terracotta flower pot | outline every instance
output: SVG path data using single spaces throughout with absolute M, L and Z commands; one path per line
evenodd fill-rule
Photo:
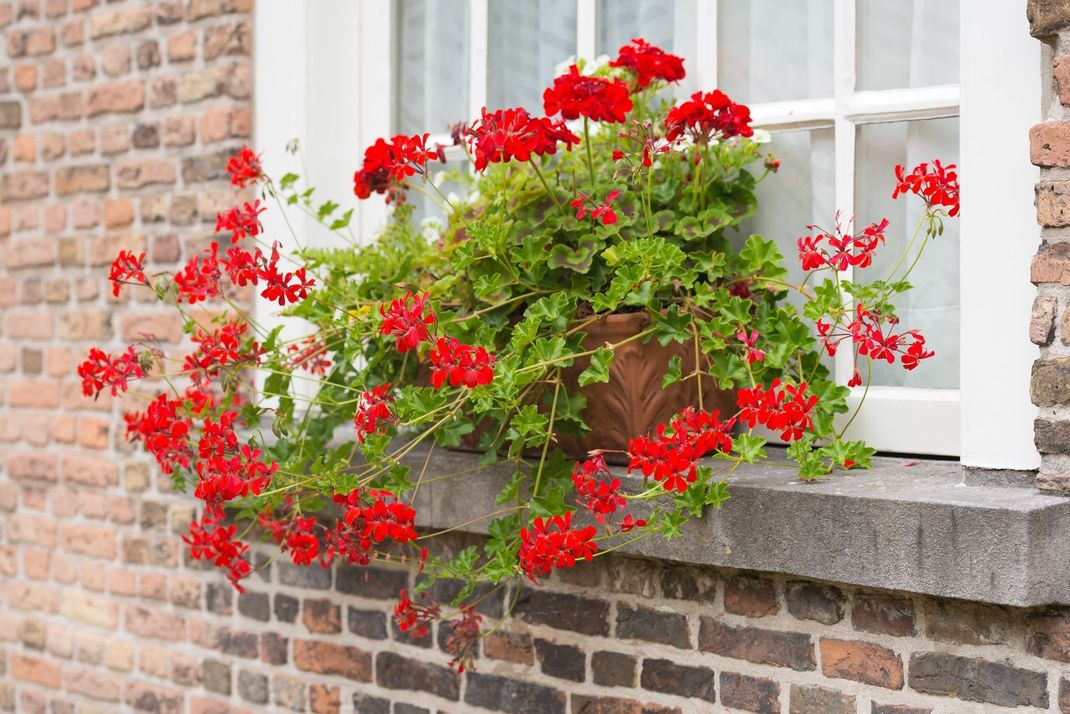
M 607 462 L 618 464 L 627 463 L 626 450 L 630 439 L 653 431 L 658 423 L 666 422 L 676 413 L 688 406 L 698 406 L 698 385 L 694 378 L 662 388 L 661 383 L 671 357 L 681 357 L 681 372 L 686 375 L 694 369 L 694 348 L 692 343 L 661 345 L 653 338 L 647 343 L 637 340 L 618 347 L 610 364 L 609 381 L 578 388 L 578 376 L 589 364 L 589 358 L 580 359 L 572 366 L 562 371 L 562 376 L 571 392 L 580 391 L 587 399 L 583 418 L 591 430 L 579 437 L 561 432 L 555 434 L 557 446 L 574 458 L 582 458 L 591 450 L 604 449 Z M 592 350 L 609 343 L 615 344 L 644 330 L 649 324 L 649 318 L 645 312 L 608 315 L 586 327 L 585 349 Z M 705 378 L 703 382 L 703 406 L 707 409 L 719 409 L 723 415 L 734 411 L 734 398 L 731 393 L 718 389 L 712 379 Z M 481 428 L 463 438 L 461 450 L 477 450 Z

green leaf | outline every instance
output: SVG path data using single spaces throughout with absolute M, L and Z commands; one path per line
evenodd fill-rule
M 598 243 L 592 236 L 581 240 L 575 248 L 560 244 L 553 246 L 550 252 L 549 264 L 555 267 L 569 269 L 582 274 L 587 273 L 597 252 Z
M 673 355 L 670 359 L 667 366 L 665 374 L 663 376 L 661 384 L 662 388 L 666 388 L 671 385 L 679 382 L 683 379 L 682 374 L 682 361 L 680 355 Z
M 652 323 L 656 339 L 663 346 L 675 341 L 681 343 L 692 337 L 690 327 L 692 318 L 689 312 L 680 313 L 678 305 L 673 305 L 663 314 L 651 311 Z
M 589 366 L 579 375 L 578 382 L 581 387 L 586 386 L 592 383 L 607 383 L 611 380 L 609 370 L 614 354 L 613 350 L 608 348 L 603 347 L 597 349 L 591 357 Z
M 347 228 L 350 223 L 354 209 L 348 209 L 343 213 L 341 217 L 333 220 L 330 226 L 331 231 L 338 231 Z
M 299 179 L 298 175 L 294 173 L 285 173 L 279 181 L 279 186 L 281 190 L 287 190 L 293 186 Z

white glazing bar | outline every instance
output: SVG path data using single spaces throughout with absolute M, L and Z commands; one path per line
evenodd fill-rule
M 823 99 L 811 99 L 757 104 L 750 107 L 754 125 L 766 129 L 801 129 L 819 127 L 833 127 L 836 116 L 836 101 L 830 97 Z
M 352 152 L 354 163 L 362 158 L 364 149 L 380 137 L 390 137 L 394 132 L 392 109 L 394 105 L 394 42 L 397 35 L 394 21 L 393 2 L 368 3 L 362 2 L 359 6 L 357 41 L 361 60 L 357 68 L 359 103 L 359 130 L 360 144 Z M 360 239 L 367 240 L 379 230 L 389 214 L 384 201 L 363 201 L 356 213 Z M 382 99 L 391 97 L 391 102 Z
M 867 123 L 889 121 L 901 121 L 955 116 L 959 114 L 960 90 L 958 85 L 949 85 L 922 88 L 859 92 L 847 98 L 844 103 L 844 111 L 845 117 L 856 123 Z
M 834 0 L 834 48 L 833 77 L 835 112 L 834 122 L 835 132 L 835 204 L 843 220 L 849 220 L 854 211 L 855 126 L 847 116 L 847 105 L 855 90 L 856 35 L 855 14 L 855 0 Z M 841 349 L 835 357 L 835 382 L 845 385 L 852 375 L 854 370 L 854 357 L 852 349 Z M 839 274 L 842 280 L 851 280 L 853 270 L 849 268 Z M 844 303 L 850 306 L 849 300 Z
M 957 455 L 960 436 L 960 392 L 953 389 L 927 389 L 888 387 L 871 387 L 861 409 L 845 435 L 846 439 L 862 439 L 877 450 L 926 455 Z M 858 406 L 863 392 L 859 388 L 848 397 L 849 414 L 837 416 L 837 426 L 841 427 Z
M 481 109 L 486 105 L 487 99 L 488 67 L 488 36 L 489 14 L 488 0 L 470 0 L 470 12 L 469 105 L 469 120 L 473 120 L 480 115 Z
M 596 56 L 597 48 L 597 9 L 596 0 L 577 0 L 577 11 L 576 15 L 577 21 L 576 31 L 577 47 L 577 58 L 587 58 L 592 59 Z
M 693 70 L 697 80 L 697 86 L 707 91 L 719 85 L 717 61 L 718 4 L 717 0 L 699 0 L 696 7 L 694 32 L 696 33 Z

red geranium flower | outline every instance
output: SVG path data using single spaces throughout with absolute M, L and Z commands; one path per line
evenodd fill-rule
M 422 638 L 428 635 L 429 631 L 427 624 L 440 616 L 441 607 L 424 591 L 418 596 L 423 602 L 410 600 L 407 589 L 401 589 L 400 594 L 400 599 L 394 610 L 394 616 L 399 628 L 402 632 L 411 632 L 413 637 Z
M 218 244 L 213 242 L 205 252 L 205 256 L 194 256 L 181 271 L 175 275 L 174 281 L 178 290 L 178 302 L 186 301 L 190 305 L 216 297 L 220 296 L 220 265 L 217 258 Z
M 389 335 L 396 338 L 395 344 L 398 351 L 403 353 L 415 349 L 422 342 L 430 339 L 429 328 L 434 325 L 437 318 L 433 311 L 424 306 L 429 296 L 425 293 L 415 296 L 408 290 L 403 297 L 391 301 L 388 306 L 380 305 L 379 311 L 383 318 L 379 331 L 381 335 Z
M 941 206 L 947 208 L 949 217 L 956 217 L 960 210 L 959 187 L 955 163 L 945 166 L 938 160 L 933 160 L 931 169 L 927 162 L 920 163 L 908 175 L 903 165 L 897 165 L 895 169 L 896 185 L 892 195 L 893 199 L 904 193 L 913 193 L 923 198 L 929 206 Z
M 218 232 L 227 231 L 231 232 L 231 242 L 235 243 L 248 236 L 256 236 L 262 233 L 263 229 L 258 216 L 265 211 L 266 207 L 261 207 L 259 199 L 250 204 L 246 201 L 242 208 L 233 208 L 217 214 L 217 221 L 215 229 Z
M 745 105 L 735 103 L 719 89 L 709 93 L 697 92 L 690 99 L 669 110 L 665 123 L 668 140 L 673 141 L 687 133 L 691 135 L 696 143 L 706 143 L 712 138 L 725 139 L 737 136 L 751 137 L 753 133 L 749 108 Z
M 145 251 L 136 257 L 131 251 L 121 250 L 111 266 L 108 278 L 112 283 L 113 297 L 119 297 L 121 285 L 127 282 L 148 285 L 148 281 L 144 272 L 144 262 L 146 255 Z
M 609 471 L 602 456 L 597 456 L 582 463 L 577 463 L 573 469 L 572 478 L 573 484 L 577 492 L 582 498 L 578 499 L 577 503 L 591 512 L 600 524 L 606 523 L 606 515 L 614 513 L 626 504 L 626 500 L 620 492 L 621 482 L 619 478 L 599 479 L 601 475 L 610 476 Z
M 531 581 L 537 583 L 537 578 L 549 574 L 553 568 L 566 568 L 573 567 L 578 559 L 584 559 L 590 561 L 597 550 L 597 545 L 593 539 L 597 532 L 596 527 L 572 528 L 572 512 L 546 519 L 536 517 L 531 528 L 521 528 L 521 544 L 519 552 L 519 559 L 522 570 Z
M 387 194 L 387 203 L 404 200 L 404 180 L 418 173 L 425 176 L 427 161 L 444 158 L 440 149 L 431 150 L 425 146 L 429 134 L 420 135 L 396 135 L 389 142 L 381 138 L 365 150 L 363 165 L 354 175 L 354 193 L 360 199 L 366 199 L 373 193 Z
M 361 393 L 354 419 L 354 423 L 358 441 L 364 443 L 366 436 L 377 431 L 380 424 L 392 418 L 388 403 L 394 399 L 389 392 L 390 384 L 381 384 L 370 391 L 365 391 Z
M 231 184 L 243 188 L 250 183 L 258 181 L 264 177 L 260 161 L 260 156 L 256 154 L 247 146 L 243 146 L 238 153 L 232 156 L 228 161 L 226 169 L 231 176 Z
M 581 221 L 589 211 L 593 220 L 600 220 L 605 225 L 615 224 L 618 219 L 616 214 L 612 207 L 612 202 L 620 195 L 619 191 L 614 190 L 609 192 L 602 203 L 597 203 L 585 194 L 581 193 L 571 202 L 570 206 L 577 209 L 576 218 Z
M 295 303 L 308 297 L 308 290 L 315 286 L 315 280 L 307 277 L 306 270 L 303 266 L 291 272 L 280 271 L 277 267 L 280 257 L 277 243 L 273 246 L 272 255 L 266 266 L 259 271 L 259 275 L 266 283 L 265 289 L 261 292 L 261 296 L 269 300 L 278 302 L 279 306 L 284 306 L 288 303 Z
M 489 163 L 505 163 L 515 158 L 519 161 L 528 161 L 532 155 L 551 155 L 556 153 L 558 143 L 563 143 L 570 151 L 573 144 L 579 143 L 579 138 L 566 127 L 563 121 L 554 122 L 546 118 L 533 118 L 522 108 L 504 109 L 489 113 L 484 106 L 480 118 L 463 132 L 468 139 L 476 171 L 483 171 Z
M 493 380 L 493 368 L 496 360 L 483 346 L 475 347 L 464 344 L 453 338 L 439 338 L 428 354 L 432 369 L 431 384 L 435 389 L 439 389 L 448 381 L 451 387 L 465 386 L 469 388 L 490 384 Z
M 583 75 L 576 65 L 572 65 L 568 73 L 554 79 L 553 85 L 545 90 L 543 95 L 545 112 L 548 117 L 560 113 L 565 120 L 575 120 L 582 116 L 592 120 L 613 123 L 621 123 L 625 121 L 627 113 L 632 109 L 632 102 L 627 86 L 619 80 Z
M 610 66 L 629 69 L 635 76 L 638 88 L 646 88 L 655 80 L 674 82 L 683 79 L 685 75 L 682 58 L 666 52 L 660 48 L 652 45 L 640 38 L 632 38 L 631 43 L 620 47 L 617 59 L 610 62 Z
M 163 473 L 171 475 L 177 466 L 188 468 L 192 452 L 188 439 L 192 423 L 190 419 L 178 413 L 184 402 L 179 399 L 169 399 L 166 394 L 159 394 L 149 404 L 144 413 L 134 412 L 123 415 L 127 425 L 126 438 L 130 441 L 144 441 L 146 450 L 154 455 Z
M 181 537 L 188 546 L 191 557 L 196 560 L 209 560 L 217 567 L 226 570 L 228 579 L 239 593 L 243 593 L 244 589 L 240 584 L 241 579 L 247 576 L 251 571 L 251 566 L 243 556 L 248 549 L 247 545 L 235 540 L 236 525 L 225 526 L 221 523 L 219 514 L 206 511 L 199 522 L 195 521 L 190 524 L 189 534 Z

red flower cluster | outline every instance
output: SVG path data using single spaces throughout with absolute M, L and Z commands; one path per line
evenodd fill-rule
M 697 478 L 697 461 L 712 451 L 729 452 L 733 446 L 729 435 L 734 420 L 719 421 L 717 411 L 701 412 L 688 407 L 672 419 L 667 428 L 665 424 L 659 424 L 654 435 L 632 438 L 629 442 L 628 450 L 630 458 L 628 472 L 638 469 L 646 479 L 652 476 L 668 491 L 684 492 Z
M 396 135 L 389 142 L 381 138 L 365 150 L 363 165 L 354 175 L 354 193 L 361 200 L 369 198 L 374 193 L 387 194 L 387 202 L 402 201 L 404 193 L 404 180 L 418 173 L 425 176 L 427 162 L 436 159 L 444 159 L 441 153 L 441 149 L 431 150 L 427 148 L 426 141 L 429 134 L 419 135 Z
M 366 436 L 377 431 L 381 423 L 390 420 L 392 416 L 389 407 L 389 403 L 393 398 L 389 391 L 390 383 L 380 385 L 369 391 L 362 392 L 359 398 L 354 420 L 357 438 L 360 443 L 364 443 Z
M 292 561 L 297 565 L 308 566 L 319 556 L 321 549 L 321 544 L 315 530 L 318 525 L 314 517 L 295 517 L 284 523 L 271 517 L 270 511 L 264 511 L 257 516 L 259 524 L 271 534 L 276 543 L 280 545 L 283 552 L 289 551 Z M 325 568 L 329 566 L 329 561 L 321 559 L 321 566 Z
M 647 88 L 654 80 L 673 82 L 683 79 L 685 75 L 682 58 L 666 52 L 660 48 L 652 45 L 640 38 L 632 38 L 631 43 L 620 47 L 617 59 L 610 62 L 610 66 L 628 69 L 635 75 L 638 89 Z
M 172 474 L 176 467 L 188 468 L 191 460 L 191 450 L 188 437 L 193 422 L 189 418 L 179 415 L 179 409 L 183 408 L 183 401 L 179 399 L 169 399 L 166 394 L 160 394 L 148 404 L 146 411 L 142 413 L 136 412 L 124 414 L 124 418 L 127 424 L 126 437 L 131 442 L 140 440 L 144 442 L 146 450 L 154 455 L 162 471 L 166 474 Z
M 691 135 L 696 143 L 705 143 L 711 138 L 727 139 L 736 136 L 751 137 L 753 133 L 749 108 L 745 105 L 736 103 L 720 90 L 707 93 L 695 92 L 690 99 L 670 109 L 665 120 L 668 140 L 673 141 L 687 133 Z
M 960 209 L 960 192 L 955 163 L 945 166 L 938 160 L 933 160 L 931 168 L 927 162 L 923 162 L 907 174 L 903 165 L 897 165 L 895 169 L 896 185 L 892 195 L 893 199 L 904 193 L 913 193 L 923 198 L 929 206 L 941 206 L 947 208 L 949 217 L 957 216 Z
M 426 592 L 420 593 L 423 603 L 415 602 L 408 597 L 407 589 L 401 589 L 400 594 L 400 599 L 394 610 L 394 616 L 399 628 L 403 632 L 411 632 L 413 637 L 422 638 L 428 635 L 429 631 L 427 623 L 439 618 L 441 613 L 441 608 Z
M 468 669 L 474 670 L 474 660 L 478 653 L 477 644 L 481 636 L 481 627 L 482 617 L 476 613 L 473 605 L 465 605 L 460 608 L 460 616 L 448 622 L 450 633 L 446 640 L 446 651 L 454 657 L 447 663 L 456 670 L 459 674 Z
M 394 336 L 397 350 L 402 353 L 416 349 L 420 343 L 430 339 L 429 327 L 433 326 L 437 318 L 433 311 L 424 307 L 429 295 L 425 293 L 415 296 L 408 290 L 403 297 L 391 301 L 388 306 L 380 305 L 379 311 L 383 318 L 380 328 L 380 334 Z
M 620 491 L 621 481 L 617 478 L 611 478 L 607 481 L 598 478 L 603 475 L 610 476 L 607 465 L 600 455 L 581 463 L 577 463 L 573 469 L 572 478 L 575 489 L 581 497 L 577 503 L 592 513 L 599 523 L 605 525 L 606 516 L 625 506 L 626 500 Z
M 113 297 L 119 297 L 121 285 L 129 282 L 148 285 L 148 281 L 144 272 L 144 260 L 147 253 L 143 252 L 136 258 L 132 252 L 125 250 L 121 250 L 111 266 L 108 278 L 112 283 Z
M 574 120 L 583 117 L 596 121 L 602 121 L 612 123 L 622 123 L 633 106 L 627 86 L 619 80 L 585 75 L 581 74 L 577 66 L 572 64 L 568 73 L 555 78 L 552 86 L 545 90 L 543 96 L 545 113 L 548 117 L 559 113 L 567 120 Z
M 205 391 L 210 387 L 211 380 L 219 376 L 224 367 L 247 364 L 258 364 L 263 350 L 255 340 L 246 341 L 247 323 L 239 321 L 232 321 L 209 333 L 199 329 L 190 339 L 198 345 L 197 349 L 185 358 L 183 370 L 188 373 L 193 383 Z
M 199 522 L 191 522 L 188 535 L 182 536 L 183 541 L 188 545 L 191 557 L 196 560 L 211 560 L 215 566 L 228 571 L 228 578 L 239 593 L 243 593 L 244 589 L 239 582 L 251 572 L 251 566 L 243 556 L 248 549 L 247 545 L 235 539 L 236 525 L 225 526 L 221 522 L 221 514 L 206 511 Z
M 872 224 L 857 234 L 845 233 L 837 219 L 835 232 L 827 232 L 814 225 L 807 226 L 808 230 L 817 232 L 812 236 L 808 235 L 797 239 L 797 245 L 803 270 L 811 270 L 829 267 L 838 271 L 845 271 L 849 266 L 867 268 L 872 264 L 873 254 L 878 245 L 884 243 L 888 222 L 885 218 L 879 223 Z M 822 246 L 822 241 L 827 241 L 829 250 Z
M 112 396 L 127 390 L 129 379 L 145 376 L 138 356 L 131 345 L 125 352 L 112 356 L 95 347 L 90 349 L 87 359 L 78 366 L 77 373 L 82 380 L 83 395 L 96 398 L 105 388 L 109 388 Z
M 278 463 L 265 464 L 260 459 L 262 452 L 246 444 L 239 445 L 233 425 L 238 416 L 237 412 L 227 411 L 222 414 L 217 422 L 209 418 L 205 420 L 198 448 L 199 461 L 195 464 L 199 480 L 194 496 L 204 501 L 209 511 L 221 512 L 224 504 L 234 498 L 260 494 L 278 468 Z
M 504 163 L 512 160 L 527 161 L 534 155 L 542 156 L 555 154 L 559 143 L 564 143 L 568 149 L 579 142 L 579 138 L 566 127 L 563 121 L 554 122 L 544 117 L 535 118 L 522 108 L 504 109 L 489 113 L 484 106 L 480 118 L 463 132 L 468 139 L 476 170 L 483 172 L 489 163 Z
M 296 344 L 288 345 L 287 352 L 291 355 L 287 361 L 287 366 L 291 369 L 304 369 L 313 374 L 321 376 L 325 375 L 332 365 L 331 361 L 326 355 L 327 347 L 320 335 L 314 334 Z
M 483 346 L 475 347 L 461 343 L 457 339 L 440 337 L 428 355 L 432 368 L 431 383 L 435 389 L 439 389 L 448 381 L 451 387 L 465 386 L 469 388 L 490 384 L 493 380 L 493 369 L 496 359 Z
M 740 408 L 739 420 L 746 423 L 752 428 L 757 424 L 763 425 L 774 431 L 779 431 L 781 439 L 785 441 L 795 441 L 801 439 L 804 433 L 812 428 L 813 424 L 810 414 L 818 402 L 817 395 L 806 396 L 807 385 L 804 381 L 797 386 L 784 385 L 782 389 L 780 379 L 774 379 L 768 389 L 758 386 L 751 388 L 743 388 L 737 391 L 737 403 Z
M 414 524 L 416 512 L 412 507 L 398 500 L 394 493 L 383 490 L 367 490 L 355 489 L 344 495 L 337 494 L 332 497 L 342 510 L 342 515 L 331 536 L 331 543 L 328 555 L 331 559 L 337 556 L 346 558 L 352 564 L 368 564 L 373 547 L 389 539 L 399 543 L 415 542 L 417 535 Z M 372 499 L 370 504 L 366 502 L 366 496 Z
M 235 207 L 217 214 L 217 221 L 215 229 L 218 232 L 229 231 L 231 235 L 231 242 L 235 243 L 248 236 L 254 237 L 262 233 L 263 229 L 258 216 L 267 209 L 260 206 L 260 202 L 257 198 L 252 204 L 245 202 L 242 208 Z
M 247 146 L 243 146 L 238 153 L 232 156 L 228 161 L 226 169 L 231 176 L 231 184 L 243 188 L 252 183 L 261 180 L 264 176 L 260 161 L 260 156 L 256 154 Z
M 218 244 L 213 242 L 203 256 L 195 256 L 175 275 L 174 280 L 178 290 L 178 302 L 185 301 L 191 305 L 217 297 L 221 294 L 220 281 L 221 275 L 220 264 L 217 258 Z
M 554 567 L 561 568 L 573 567 L 578 559 L 591 560 L 598 547 L 593 539 L 597 531 L 593 525 L 574 529 L 571 523 L 572 513 L 568 512 L 548 519 L 536 517 L 531 528 L 521 528 L 521 544 L 519 552 L 519 562 L 526 576 L 534 583 L 538 582 L 537 578 L 549 574 Z
M 295 303 L 308 297 L 308 290 L 315 286 L 315 281 L 307 276 L 305 267 L 300 267 L 291 272 L 284 272 L 278 269 L 278 263 L 280 256 L 277 243 L 273 248 L 271 257 L 266 266 L 259 270 L 259 277 L 265 281 L 266 285 L 265 289 L 261 292 L 261 296 L 268 300 L 278 302 L 279 306 L 284 306 L 288 303 Z
M 892 364 L 899 353 L 902 366 L 909 371 L 915 369 L 921 361 L 932 357 L 936 353 L 925 349 L 925 338 L 918 330 L 912 330 L 896 334 L 892 330 L 898 323 L 898 318 L 891 316 L 885 316 L 874 310 L 867 310 L 863 304 L 857 304 L 854 317 L 845 329 L 837 329 L 832 325 L 823 321 L 817 321 L 818 334 L 824 339 L 826 351 L 831 355 L 835 355 L 841 342 L 849 338 L 857 347 L 859 354 Z
M 615 224 L 618 219 L 616 214 L 612 207 L 612 202 L 620 195 L 619 191 L 614 190 L 609 192 L 603 202 L 599 204 L 582 192 L 570 203 L 571 207 L 577 209 L 576 218 L 582 221 L 589 211 L 593 220 L 600 220 L 605 225 Z

